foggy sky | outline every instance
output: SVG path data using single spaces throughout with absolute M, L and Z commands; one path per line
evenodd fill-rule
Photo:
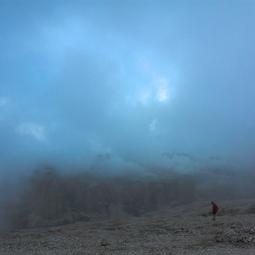
M 40 162 L 47 162 L 67 164 L 93 164 L 100 153 L 106 161 L 111 160 L 116 168 L 130 168 L 152 163 L 165 165 L 178 164 L 174 161 L 182 160 L 181 168 L 186 167 L 192 160 L 187 155 L 200 159 L 213 157 L 242 164 L 253 164 L 255 147 L 254 131 L 255 127 L 255 74 L 254 70 L 255 48 L 255 2 L 251 0 L 227 1 L 222 0 L 206 1 L 116 1 L 44 1 L 1 0 L 0 5 L 0 150 L 1 173 L 6 173 L 7 166 L 19 167 Z M 172 153 L 173 157 L 163 157 L 164 153 Z

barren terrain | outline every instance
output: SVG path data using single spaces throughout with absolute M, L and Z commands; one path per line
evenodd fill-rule
M 145 254 L 158 255 L 199 254 L 218 255 L 229 254 L 233 255 L 238 254 L 255 255 L 255 210 L 253 207 L 255 200 L 241 200 L 237 201 L 229 201 L 221 202 L 221 211 L 216 221 L 214 223 L 208 212 L 210 211 L 210 202 L 198 202 L 183 206 L 178 206 L 151 213 L 138 217 L 131 217 L 117 212 L 108 219 L 92 219 L 86 222 L 79 222 L 62 226 L 16 230 L 6 233 L 1 233 L 0 238 L 0 254 L 5 255 L 9 254 L 16 255 L 21 254 L 45 255 L 62 254 L 93 255 L 114 254 L 122 255 Z

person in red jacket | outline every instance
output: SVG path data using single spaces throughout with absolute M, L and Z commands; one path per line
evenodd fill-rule
M 217 214 L 219 210 L 219 206 L 214 202 L 213 201 L 211 202 L 212 208 L 213 219 L 215 222 L 216 218 L 216 214 Z

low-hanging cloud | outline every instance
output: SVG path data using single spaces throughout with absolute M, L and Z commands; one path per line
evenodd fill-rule
M 195 168 L 195 162 L 186 157 L 162 158 L 162 153 L 185 153 L 199 158 L 220 157 L 246 165 L 254 165 L 253 154 L 255 147 L 253 132 L 255 127 L 254 86 L 253 60 L 255 56 L 254 45 L 255 38 L 253 30 L 255 6 L 252 1 L 240 2 L 215 1 L 209 4 L 195 1 L 165 2 L 130 1 L 123 3 L 111 1 L 107 5 L 103 0 L 96 3 L 80 2 L 39 1 L 35 3 L 29 1 L 24 4 L 26 8 L 18 4 L 2 2 L 0 31 L 3 36 L 0 41 L 1 56 L 0 97 L 1 161 L 34 162 L 40 161 L 94 163 L 99 154 L 109 153 L 114 168 L 123 164 L 124 168 L 137 168 L 151 163 L 170 167 L 177 166 L 181 169 Z M 4 13 L 12 13 L 13 20 Z
M 18 134 L 22 136 L 29 136 L 35 139 L 40 142 L 44 142 L 47 138 L 46 135 L 46 131 L 44 127 L 45 126 L 40 125 L 36 123 L 30 122 L 24 122 L 26 123 L 21 123 L 16 129 L 17 134 Z

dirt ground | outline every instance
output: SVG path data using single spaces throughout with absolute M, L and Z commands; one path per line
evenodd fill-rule
M 220 203 L 222 209 L 215 223 L 208 213 L 210 206 L 210 202 L 199 202 L 147 214 L 140 217 L 128 217 L 120 214 L 112 216 L 112 219 L 101 219 L 54 227 L 20 230 L 0 234 L 0 254 L 3 255 L 54 255 L 70 255 L 74 254 L 81 255 L 133 255 L 137 254 L 166 255 L 176 255 L 180 254 L 199 255 L 205 254 L 212 255 L 225 255 L 229 254 L 234 255 L 240 254 L 249 255 L 255 255 L 255 206 L 255 200 L 240 200 L 238 201 L 227 201 Z

